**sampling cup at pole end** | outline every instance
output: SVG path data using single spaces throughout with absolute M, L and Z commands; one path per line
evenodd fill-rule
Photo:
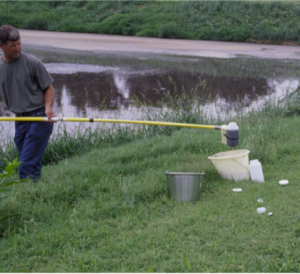
M 222 143 L 223 143 L 231 147 L 236 147 L 239 143 L 239 128 L 235 122 L 231 122 L 227 125 L 222 125 L 221 128 Z
M 227 127 L 227 135 L 226 133 L 227 141 L 227 145 L 231 147 L 236 147 L 239 143 L 239 129 L 238 125 L 234 122 L 230 122 Z

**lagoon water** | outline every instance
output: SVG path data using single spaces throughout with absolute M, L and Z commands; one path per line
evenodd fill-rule
M 79 117 L 117 118 L 125 120 L 136 120 L 143 119 L 145 112 L 150 111 L 154 112 L 165 111 L 170 107 L 166 101 L 166 93 L 174 98 L 185 92 L 189 93 L 198 83 L 203 84 L 199 86 L 197 96 L 201 99 L 203 111 L 210 116 L 223 116 L 232 114 L 239 109 L 247 112 L 250 108 L 255 108 L 271 97 L 281 99 L 288 93 L 294 92 L 299 85 L 298 74 L 300 61 L 289 59 L 266 59 L 254 57 L 241 56 L 237 58 L 211 58 L 145 53 L 125 53 L 101 52 L 97 53 L 53 48 L 46 48 L 30 46 L 23 46 L 22 50 L 35 55 L 41 59 L 54 80 L 53 84 L 56 95 L 54 107 L 57 116 Z M 3 122 L 0 129 L 1 136 L 12 136 L 14 132 L 14 123 Z M 13 116 L 1 101 L 0 110 L 0 116 Z M 73 130 L 78 127 L 78 123 L 67 123 L 67 130 Z M 82 129 L 91 125 L 81 125 Z M 56 125 L 56 130 L 60 127 Z

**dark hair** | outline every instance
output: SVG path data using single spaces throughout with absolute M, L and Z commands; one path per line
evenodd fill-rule
M 14 41 L 14 42 L 19 40 L 20 39 L 20 35 L 18 29 L 14 27 L 9 25 L 2 25 L 0 28 L 0 43 L 3 45 L 7 45 L 7 42 L 10 41 Z

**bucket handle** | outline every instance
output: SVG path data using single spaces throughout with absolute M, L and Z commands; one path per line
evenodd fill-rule
M 243 167 L 249 171 L 250 171 L 249 168 L 246 167 L 236 160 L 234 159 L 236 158 L 231 157 L 232 161 L 233 160 Z

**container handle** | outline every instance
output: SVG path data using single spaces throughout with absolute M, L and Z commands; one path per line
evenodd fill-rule
M 243 167 L 249 171 L 250 171 L 249 168 L 246 167 L 236 160 L 234 160 L 236 159 L 232 157 L 231 159 L 233 160 Z

